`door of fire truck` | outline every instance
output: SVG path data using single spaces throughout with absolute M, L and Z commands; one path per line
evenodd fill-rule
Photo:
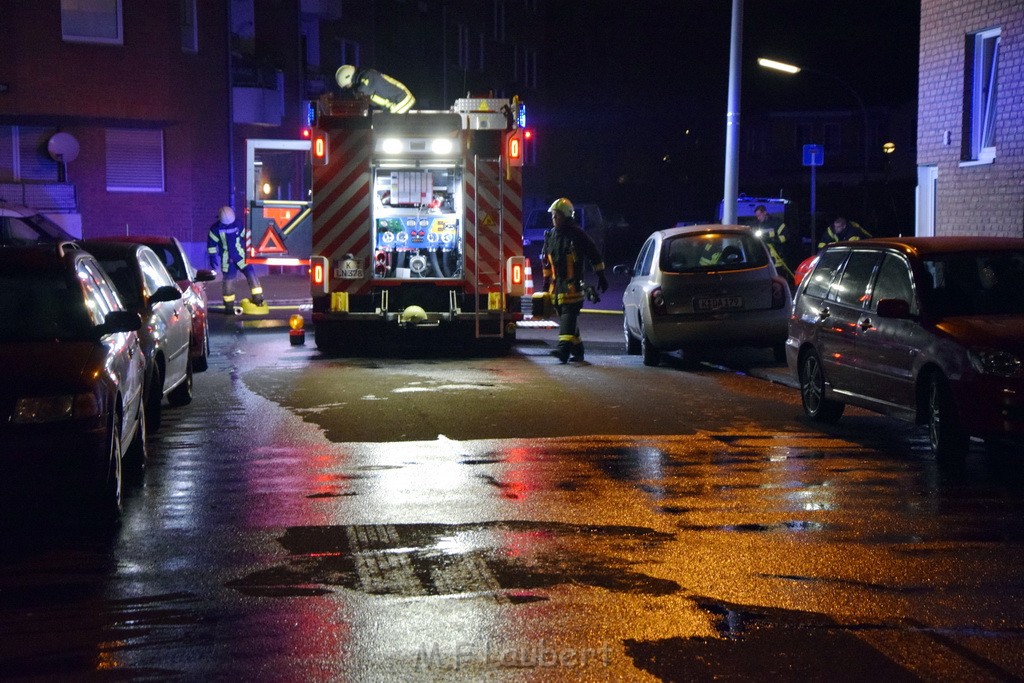
M 248 262 L 273 265 L 308 265 L 312 246 L 311 191 L 312 186 L 309 154 L 311 146 L 310 140 L 248 139 L 246 147 L 246 250 Z

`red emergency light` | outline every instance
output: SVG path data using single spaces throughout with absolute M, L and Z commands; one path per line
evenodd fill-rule
M 323 133 L 316 133 L 311 140 L 311 147 L 312 163 L 319 165 L 327 165 L 329 160 L 329 150 L 327 136 Z
M 524 161 L 525 147 L 524 131 L 522 128 L 506 132 L 506 143 L 505 148 L 506 158 L 509 165 L 518 167 L 523 165 Z
M 311 129 L 307 128 L 303 128 L 301 132 L 301 134 L 302 138 L 307 140 L 312 138 L 312 134 Z

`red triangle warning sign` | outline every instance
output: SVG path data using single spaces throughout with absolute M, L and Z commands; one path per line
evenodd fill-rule
M 275 228 L 273 224 L 270 224 L 258 246 L 257 251 L 262 254 L 286 254 L 287 250 L 284 245 L 282 239 Z

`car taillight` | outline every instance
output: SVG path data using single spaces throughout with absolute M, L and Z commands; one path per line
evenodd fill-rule
M 656 288 L 650 292 L 651 310 L 653 314 L 661 315 L 667 313 L 667 306 L 661 288 Z
M 785 281 L 778 277 L 772 277 L 772 300 L 771 305 L 772 309 L 776 309 L 783 308 L 788 302 L 788 298 L 786 292 L 786 286 Z

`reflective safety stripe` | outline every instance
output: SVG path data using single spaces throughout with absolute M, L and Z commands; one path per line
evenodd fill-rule
M 260 286 L 256 286 L 251 289 L 252 296 L 253 295 L 261 295 L 263 292 L 263 288 Z

